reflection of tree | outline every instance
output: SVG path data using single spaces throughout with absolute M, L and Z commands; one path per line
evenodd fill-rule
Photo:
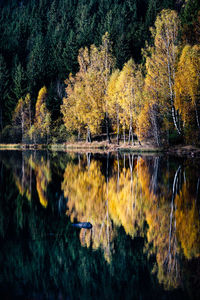
M 142 229 L 144 220 L 144 216 L 142 210 L 142 199 L 140 183 L 138 182 L 138 178 L 137 176 L 138 172 L 139 158 L 134 158 L 133 155 L 129 155 L 128 158 L 129 168 L 122 168 L 120 175 L 118 171 L 109 181 L 109 207 L 110 215 L 112 219 L 117 226 L 123 226 L 126 233 L 133 237 L 138 235 L 142 235 Z M 119 168 L 119 162 L 115 165 Z
M 62 188 L 64 192 L 64 196 L 68 197 L 67 210 L 67 215 L 70 216 L 71 221 L 77 220 L 80 222 L 90 221 L 93 226 L 92 232 L 87 230 L 81 229 L 80 235 L 82 244 L 86 244 L 88 247 L 92 242 L 92 247 L 96 249 L 100 246 L 104 248 L 107 259 L 109 256 L 109 250 L 111 245 L 113 234 L 112 224 L 107 212 L 107 207 L 108 203 L 106 197 L 106 186 L 105 177 L 101 174 L 100 165 L 97 161 L 91 161 L 90 165 L 85 168 L 79 165 L 68 164 L 65 170 L 63 183 L 62 184 Z
M 176 206 L 174 202 L 175 196 L 177 195 L 178 191 L 179 181 L 178 183 L 179 174 L 181 169 L 180 165 L 176 171 L 174 178 L 172 190 L 172 195 L 171 202 L 169 228 L 168 248 L 168 252 L 164 262 L 165 273 L 167 272 L 168 274 L 172 273 L 174 275 L 170 277 L 174 277 L 176 278 L 176 282 L 178 282 L 179 278 L 178 263 L 177 256 L 178 258 L 177 251 L 177 246 L 176 225 L 176 220 L 174 212 L 176 210 Z
M 31 200 L 32 184 L 32 169 L 29 163 L 29 156 L 22 152 L 21 160 L 21 164 L 19 164 L 19 166 L 14 167 L 13 174 L 15 179 L 15 183 L 19 191 L 21 196 L 27 196 L 25 197 L 29 200 Z
M 178 174 L 180 169 L 178 169 L 174 177 L 171 205 L 167 198 L 170 196 L 165 195 L 159 196 L 154 193 L 155 188 L 153 188 L 154 184 L 157 179 L 157 172 L 154 167 L 152 177 L 148 169 L 146 164 L 144 160 L 140 166 L 139 179 L 140 180 L 144 197 L 145 207 L 145 213 L 147 222 L 149 226 L 148 235 L 147 233 L 149 247 L 153 243 L 153 251 L 156 255 L 156 258 L 158 266 L 158 277 L 160 282 L 164 284 L 166 288 L 178 286 L 180 277 L 179 272 L 178 253 L 176 231 L 176 222 L 174 212 L 175 209 L 174 204 L 175 193 L 177 193 L 178 181 L 177 183 Z M 158 170 L 158 161 L 156 161 L 155 165 Z M 156 178 L 155 180 L 154 175 Z
M 38 195 L 40 203 L 46 208 L 48 202 L 47 197 L 47 187 L 51 180 L 50 160 L 46 158 L 45 153 L 41 154 L 35 152 L 31 152 L 27 151 L 28 152 L 21 152 L 21 154 L 17 156 L 17 160 L 13 162 L 11 161 L 10 165 L 12 169 L 15 183 L 21 196 L 25 196 L 29 200 L 31 200 L 33 190 L 34 174 L 36 178 L 36 188 Z
M 36 178 L 36 187 L 38 194 L 40 202 L 43 205 L 41 206 L 47 207 L 48 202 L 47 195 L 47 188 L 48 184 L 51 180 L 51 173 L 50 166 L 50 162 L 49 160 L 45 160 L 43 156 L 39 159 L 35 159 L 31 156 L 29 160 L 29 163 L 32 168 L 35 172 Z
M 4 234 L 0 236 L 0 241 L 1 245 L 0 254 L 1 273 L 0 280 L 0 293 L 3 299 L 14 299 L 18 298 L 27 299 L 120 299 L 137 299 L 138 295 L 143 299 L 148 299 L 149 295 L 156 294 L 157 299 L 162 299 L 166 292 L 159 288 L 158 283 L 151 274 L 152 264 L 148 261 L 147 256 L 143 251 L 144 243 L 144 239 L 133 240 L 121 229 L 117 230 L 114 240 L 115 246 L 115 252 L 109 265 L 106 261 L 100 250 L 92 251 L 85 247 L 81 247 L 77 233 L 70 224 L 69 220 L 65 215 L 61 216 L 55 215 L 53 210 L 48 209 L 44 209 L 33 200 L 31 206 L 27 201 L 23 201 L 22 206 L 24 213 L 24 220 L 21 227 L 17 229 L 17 220 L 13 209 L 15 197 L 18 192 L 16 187 L 13 183 L 11 172 L 4 170 L 4 183 L 7 187 L 5 191 L 7 195 L 1 199 L 2 205 L 0 212 L 5 218 L 8 225 L 3 228 Z M 9 193 L 12 188 L 13 193 Z
M 176 196 L 175 201 L 177 206 L 176 215 L 177 231 L 177 235 L 185 256 L 190 259 L 196 257 L 200 257 L 200 221 L 197 207 L 196 203 L 196 198 L 190 194 L 190 190 L 189 183 L 185 182 L 182 187 L 180 193 Z
M 147 234 L 149 247 L 153 243 L 153 252 L 155 253 L 158 266 L 158 277 L 160 282 L 164 284 L 166 288 L 178 287 L 181 279 L 180 268 L 181 253 L 180 244 L 183 249 L 184 254 L 187 258 L 198 257 L 200 252 L 200 248 L 199 231 L 200 227 L 198 215 L 197 205 L 195 205 L 196 197 L 191 195 L 192 186 L 186 185 L 185 178 L 183 184 L 183 179 L 186 175 L 180 164 L 174 172 L 174 177 L 169 180 L 168 169 L 163 174 L 163 183 L 159 180 L 160 189 L 162 190 L 162 194 L 157 194 L 154 187 L 158 186 L 158 184 L 154 184 L 158 178 L 157 169 L 159 168 L 158 161 L 154 161 L 154 167 L 151 172 L 145 160 L 141 162 L 139 177 L 139 181 L 141 184 L 145 203 L 144 210 L 149 229 Z M 189 182 L 193 182 L 195 177 L 193 172 Z M 171 186 L 168 193 L 166 187 L 161 185 L 163 184 Z M 198 195 L 198 179 L 197 182 L 197 193 Z M 165 181 L 168 176 L 168 182 Z M 190 170 L 190 174 L 194 171 Z
M 65 197 L 68 197 L 67 212 L 73 223 L 75 219 L 82 222 L 89 221 L 93 224 L 93 231 L 89 231 L 84 229 L 80 230 L 80 238 L 82 245 L 92 246 L 94 248 L 102 246 L 106 253 L 110 253 L 110 238 L 113 236 L 112 221 L 114 226 L 123 227 L 126 233 L 130 235 L 132 238 L 145 235 L 144 230 L 145 219 L 149 227 L 147 235 L 147 248 L 150 254 L 155 254 L 158 268 L 157 275 L 160 282 L 167 288 L 177 287 L 180 283 L 180 261 L 181 259 L 180 246 L 187 242 L 188 251 L 197 251 L 198 247 L 200 243 L 196 236 L 199 229 L 198 224 L 196 231 L 188 227 L 188 235 L 190 234 L 190 242 L 184 234 L 184 227 L 183 218 L 187 223 L 187 210 L 181 206 L 180 201 L 181 189 L 184 176 L 182 166 L 173 167 L 173 172 L 169 172 L 168 164 L 163 170 L 162 159 L 158 157 L 150 158 L 140 158 L 137 156 L 124 154 L 121 161 L 118 154 L 113 164 L 112 176 L 108 176 L 109 164 L 109 157 L 107 154 L 107 166 L 105 171 L 106 177 L 102 175 L 99 162 L 90 159 L 90 163 L 83 164 L 79 156 L 79 165 L 68 164 L 66 168 L 62 187 Z M 194 236 L 196 240 L 196 248 L 192 249 Z M 190 222 L 195 222 L 194 217 L 190 216 Z M 194 213 L 193 205 L 192 207 L 190 214 Z M 197 183 L 197 194 L 199 188 Z M 185 253 L 187 258 L 191 257 Z
M 198 211 L 200 187 L 198 176 L 198 165 L 192 169 L 189 161 L 167 161 L 161 157 L 140 157 L 129 154 L 123 154 L 121 158 L 119 153 L 116 157 L 109 155 L 103 158 L 98 155 L 96 161 L 93 155 L 82 156 L 80 155 L 71 157 L 63 153 L 62 156 L 52 155 L 51 166 L 46 154 L 37 152 L 23 152 L 22 156 L 19 152 L 16 163 L 8 156 L 4 163 L 12 169 L 18 189 L 18 195 L 15 191 L 14 200 L 15 221 L 19 232 L 28 223 L 26 230 L 30 232 L 33 239 L 37 239 L 39 233 L 46 234 L 42 229 L 45 223 L 36 218 L 36 213 L 32 209 L 27 217 L 27 212 L 35 205 L 33 200 L 30 204 L 25 199 L 28 190 L 34 199 L 38 193 L 41 203 L 46 207 L 48 202 L 48 210 L 39 209 L 47 214 L 53 209 L 54 214 L 59 211 L 59 217 L 67 209 L 66 215 L 70 217 L 71 222 L 80 221 L 89 221 L 94 225 L 92 230 L 81 229 L 79 239 L 82 245 L 96 249 L 101 247 L 104 253 L 104 257 L 110 264 L 113 268 L 116 251 L 119 251 L 121 259 L 126 263 L 127 251 L 133 251 L 133 249 L 116 249 L 119 240 L 126 232 L 128 241 L 134 244 L 139 237 L 144 237 L 146 241 L 142 248 L 146 256 L 146 250 L 156 258 L 156 265 L 154 271 L 157 271 L 157 278 L 167 288 L 174 288 L 184 281 L 182 266 L 187 270 L 192 264 L 192 260 L 199 260 L 200 248 L 199 236 L 200 226 Z M 4 234 L 7 222 L 6 218 L 1 216 L 11 213 L 5 210 L 4 205 L 0 202 L 0 227 L 1 237 Z M 35 254 L 43 246 L 32 246 Z M 60 183 L 63 179 L 62 188 L 64 194 L 60 191 Z M 51 229 L 57 231 L 56 222 Z M 63 261 L 63 257 L 58 257 L 57 262 Z M 146 222 L 148 226 L 147 237 L 145 229 Z M 3 164 L 1 164 L 1 172 L 4 172 Z M 119 271 L 120 262 L 115 270 Z M 89 266 L 82 266 L 85 271 Z M 47 198 L 47 185 L 48 187 L 48 201 Z M 80 262 L 87 264 L 86 260 Z M 34 192 L 36 183 L 36 193 Z

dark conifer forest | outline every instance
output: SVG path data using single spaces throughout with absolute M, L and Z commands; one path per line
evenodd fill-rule
M 188 143 L 199 141 L 200 124 L 198 115 L 200 114 L 200 81 L 199 77 L 200 55 L 200 1 L 193 0 L 74 0 L 0 0 L 0 142 L 54 142 L 64 142 L 73 135 L 77 137 L 90 139 L 90 135 L 101 134 L 108 131 L 123 135 L 130 141 L 134 133 L 138 135 L 139 139 L 152 138 L 158 145 L 175 140 L 182 140 Z M 169 40 L 168 58 L 166 66 L 170 64 L 170 74 L 174 73 L 171 86 L 167 86 L 170 77 L 166 77 L 163 54 L 165 41 L 162 28 L 168 28 L 170 33 L 172 26 L 176 36 Z M 130 89 L 124 88 L 124 80 L 136 93 L 130 95 Z M 91 105 L 89 112 L 85 110 L 89 100 Z M 94 91 L 94 85 L 100 91 L 101 95 Z M 110 56 L 109 66 L 104 61 Z M 82 111 L 87 118 L 79 117 Z M 173 52 L 175 56 L 171 58 L 169 50 Z

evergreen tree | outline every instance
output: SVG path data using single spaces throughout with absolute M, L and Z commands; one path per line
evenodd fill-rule
M 8 73 L 5 61 L 2 55 L 0 55 L 0 131 L 2 131 L 4 125 L 4 121 L 5 115 L 6 115 L 4 110 L 5 110 L 7 98 L 8 88 Z

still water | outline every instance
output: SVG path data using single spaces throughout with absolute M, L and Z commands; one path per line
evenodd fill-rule
M 200 299 L 200 159 L 168 156 L 143 156 L 124 153 L 96 154 L 87 153 L 83 154 L 30 151 L 0 151 L 0 299 L 177 299 Z M 91 222 L 93 229 L 75 228 L 70 224 L 78 222 Z

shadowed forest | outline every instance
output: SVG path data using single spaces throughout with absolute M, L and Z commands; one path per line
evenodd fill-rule
M 115 0 L 82 0 L 76 1 L 70 0 L 6 1 L 1 1 L 0 30 L 0 143 L 7 143 L 47 144 L 83 140 L 92 141 L 102 136 L 110 143 L 112 134 L 116 143 L 121 141 L 133 144 L 136 139 L 140 142 L 150 140 L 157 146 L 185 143 L 198 144 L 200 132 L 200 6 L 199 0 L 161 0 L 131 0 L 127 1 Z

